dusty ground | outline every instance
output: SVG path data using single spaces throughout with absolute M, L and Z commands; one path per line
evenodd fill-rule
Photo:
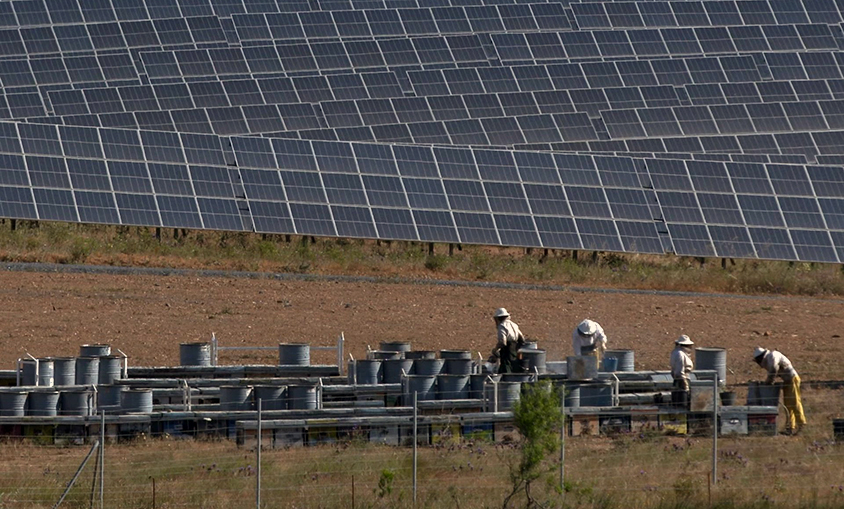
M 688 334 L 700 346 L 728 348 L 729 384 L 759 378 L 763 373 L 749 358 L 755 345 L 782 350 L 793 362 L 805 381 L 841 379 L 839 364 L 844 323 L 841 301 L 799 298 L 757 298 L 629 294 L 619 293 L 503 289 L 386 283 L 313 282 L 191 276 L 128 276 L 124 275 L 0 272 L 0 369 L 13 369 L 15 360 L 27 352 L 36 356 L 76 355 L 82 343 L 105 342 L 128 353 L 132 365 L 178 365 L 179 343 L 206 340 L 215 332 L 222 345 L 274 345 L 280 342 L 308 342 L 314 345 L 332 345 L 341 331 L 345 333 L 347 351 L 360 358 L 369 344 L 375 349 L 381 340 L 408 340 L 416 350 L 467 349 L 487 355 L 494 343 L 493 309 L 505 306 L 528 337 L 537 339 L 552 359 L 562 359 L 571 352 L 571 329 L 585 316 L 599 321 L 607 332 L 610 348 L 635 349 L 636 369 L 666 369 L 672 344 L 678 334 Z M 276 363 L 278 355 L 272 352 L 222 352 L 220 363 Z M 327 363 L 330 355 L 316 359 Z

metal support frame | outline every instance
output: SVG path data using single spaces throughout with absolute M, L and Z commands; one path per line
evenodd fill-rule
M 78 468 L 75 474 L 71 480 L 68 484 L 65 490 L 62 494 L 60 498 L 53 507 L 53 509 L 58 508 L 74 485 L 78 479 L 81 473 L 94 453 L 100 446 L 100 441 L 95 441 L 92 447 Z
M 712 485 L 717 484 L 717 451 L 718 429 L 718 397 L 719 381 L 717 375 L 716 375 L 713 381 L 713 425 L 712 462 Z
M 417 407 L 418 409 L 417 391 L 414 391 L 413 396 L 413 459 L 412 470 L 413 492 L 413 504 L 415 508 L 417 501 L 417 479 L 418 457 L 417 446 L 418 448 L 418 437 L 417 433 L 418 419 Z
M 21 386 L 21 377 L 23 365 L 24 363 L 30 360 L 35 362 L 35 374 L 34 385 L 39 387 L 40 383 L 40 361 L 29 353 L 26 353 L 26 355 L 30 359 L 19 358 L 17 361 L 16 386 Z
M 262 351 L 277 350 L 279 346 L 243 346 L 231 347 L 219 346 L 219 341 L 216 336 L 216 333 L 212 332 L 211 343 L 211 362 L 212 366 L 218 366 L 218 361 L 219 351 L 224 350 L 252 350 Z M 344 347 L 345 339 L 342 331 L 337 339 L 336 346 L 310 346 L 310 350 L 336 350 L 337 365 L 341 376 L 344 374 L 343 360 L 344 356 Z
M 256 464 L 256 508 L 261 509 L 261 470 L 262 438 L 262 398 L 257 398 L 257 426 L 256 447 L 257 451 Z
M 123 379 L 128 378 L 128 355 L 123 352 L 122 350 L 118 349 L 117 348 L 117 352 L 122 356 L 123 372 Z

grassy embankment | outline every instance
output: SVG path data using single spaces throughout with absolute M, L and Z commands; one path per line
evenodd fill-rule
M 293 236 L 288 243 L 285 236 L 201 231 L 189 231 L 175 239 L 173 230 L 163 229 L 161 239 L 156 238 L 154 229 L 146 228 L 80 225 L 19 222 L 13 232 L 7 222 L 0 226 L 0 260 L 10 262 L 34 262 L 252 271 L 321 274 L 333 274 L 507 282 L 748 294 L 844 295 L 844 274 L 839 265 L 740 260 L 722 267 L 720 259 L 710 259 L 704 263 L 688 257 L 581 252 L 576 260 L 571 252 L 535 249 L 528 253 L 524 249 L 465 246 L 448 256 L 448 245 L 436 244 L 434 255 L 429 255 L 427 244 L 404 242 L 381 242 L 340 239 L 311 239 Z
M 547 475 L 533 486 L 532 494 L 552 507 L 580 508 L 705 509 L 799 509 L 844 507 L 844 465 L 841 445 L 833 442 L 830 420 L 841 408 L 841 391 L 805 390 L 805 405 L 811 422 L 800 436 L 719 438 L 718 447 L 718 484 L 710 487 L 712 439 L 706 436 L 668 436 L 649 431 L 612 436 L 567 438 L 566 448 L 566 496 L 559 495 L 559 457 L 549 458 Z M 106 447 L 105 507 L 146 508 L 201 507 L 207 509 L 254 508 L 255 451 L 238 447 L 231 441 L 191 441 L 170 439 L 136 440 Z M 262 466 L 262 499 L 266 508 L 403 508 L 412 507 L 412 448 L 379 446 L 359 441 L 302 448 L 264 450 Z M 442 442 L 439 446 L 419 448 L 419 508 L 452 507 L 466 509 L 500 507 L 508 489 L 508 464 L 518 457 L 511 444 L 491 444 L 480 440 L 470 443 Z M 4 441 L 0 445 L 0 507 L 21 508 L 52 507 L 88 450 L 83 446 L 56 447 Z M 92 483 L 93 460 L 71 493 L 65 507 L 88 507 Z M 524 507 L 524 499 L 518 499 L 512 507 Z

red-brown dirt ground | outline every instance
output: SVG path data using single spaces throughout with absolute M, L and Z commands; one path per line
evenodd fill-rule
M 495 308 L 505 306 L 526 335 L 548 351 L 549 361 L 570 356 L 572 328 L 585 316 L 601 322 L 609 338 L 609 349 L 635 349 L 636 369 L 667 369 L 668 357 L 678 334 L 687 334 L 700 346 L 728 348 L 728 384 L 756 379 L 764 375 L 749 357 L 755 345 L 782 350 L 793 362 L 804 381 L 840 379 L 841 340 L 844 330 L 841 300 L 777 297 L 652 295 L 637 293 L 511 289 L 427 284 L 281 280 L 175 275 L 123 275 L 38 272 L 1 272 L 0 277 L 0 317 L 0 369 L 14 369 L 15 360 L 28 352 L 36 357 L 77 355 L 80 344 L 106 342 L 128 354 L 132 365 L 178 365 L 179 343 L 207 340 L 214 331 L 223 346 L 274 345 L 280 342 L 307 342 L 313 345 L 331 345 L 342 331 L 346 337 L 346 351 L 361 359 L 368 344 L 375 350 L 383 340 L 411 341 L 415 350 L 464 349 L 487 355 L 494 343 L 494 326 L 491 315 Z M 273 352 L 221 352 L 220 364 L 254 363 L 275 364 L 278 356 Z M 328 363 L 333 357 L 320 354 L 314 361 Z

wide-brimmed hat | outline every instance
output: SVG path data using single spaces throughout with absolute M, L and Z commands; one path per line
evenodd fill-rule
M 506 309 L 507 308 L 498 308 L 495 312 L 493 316 L 495 318 L 500 318 L 509 317 L 510 315 Z
M 756 347 L 754 350 L 753 354 L 753 358 L 756 359 L 768 353 L 768 350 L 764 348 L 760 347 Z
M 588 336 L 594 335 L 597 331 L 598 327 L 597 323 L 589 319 L 585 319 L 578 325 L 577 329 L 579 333 Z
M 677 339 L 675 341 L 675 345 L 682 346 L 693 346 L 694 342 L 686 335 L 682 335 Z

